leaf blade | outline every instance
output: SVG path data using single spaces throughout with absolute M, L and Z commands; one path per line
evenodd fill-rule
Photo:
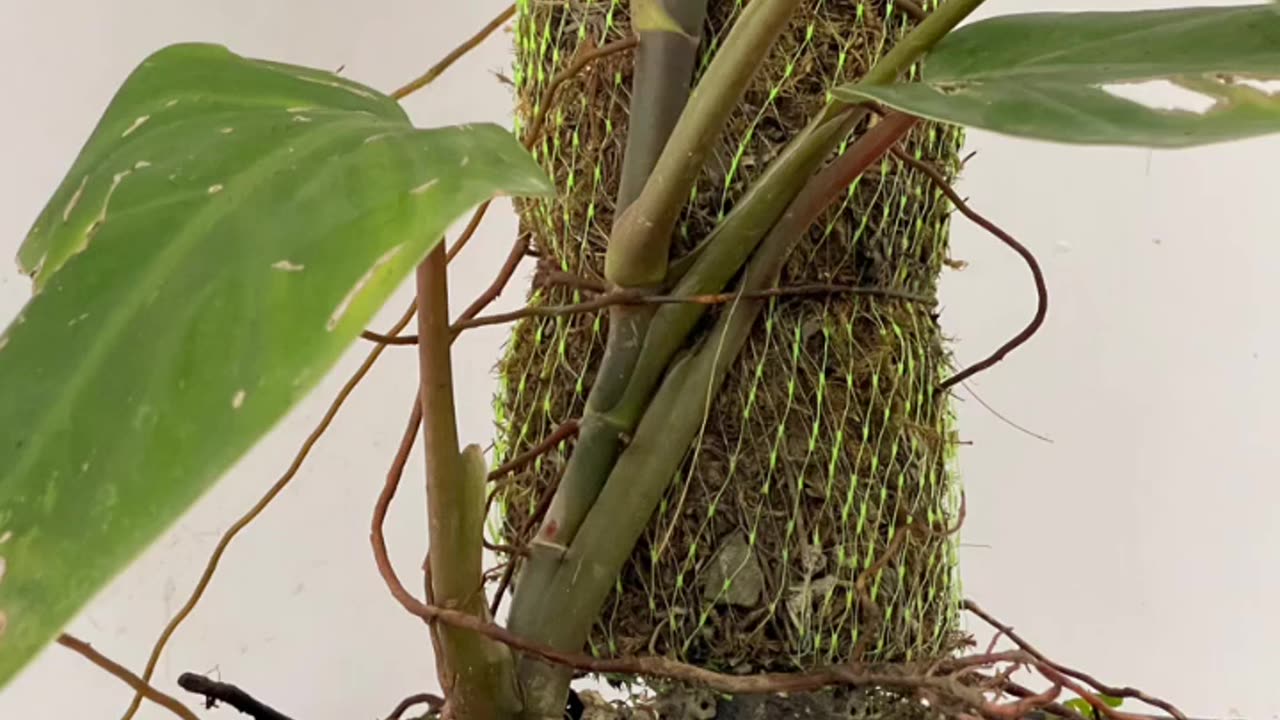
M 5 570 L 0 580 L 0 687 L 4 684 L 104 585 L 316 384 L 405 277 L 463 212 L 493 196 L 542 194 L 551 189 L 538 166 L 506 131 L 492 125 L 415 130 L 392 100 L 371 90 L 310 70 L 244 59 L 212 46 L 180 45 L 153 54 L 127 79 L 20 250 L 21 263 L 34 272 L 36 293 L 0 341 L 0 554 Z
M 1280 79 L 1280 16 L 1270 4 L 1232 7 L 1117 12 L 1031 13 L 992 18 L 964 27 L 945 38 L 928 58 L 924 82 L 889 85 L 851 84 L 832 90 L 836 97 L 852 103 L 870 99 L 928 119 L 966 125 L 1014 136 L 1061 143 L 1183 148 L 1257 136 L 1280 131 L 1280 98 L 1254 83 Z M 1162 100 L 1154 101 L 1129 90 L 1150 90 L 1153 82 L 1163 84 Z

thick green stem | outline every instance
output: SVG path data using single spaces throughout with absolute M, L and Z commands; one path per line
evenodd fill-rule
M 697 36 L 706 15 L 706 0 L 634 0 L 631 19 L 640 39 L 632 88 L 633 111 L 617 204 L 620 213 L 632 204 L 656 164 L 687 103 L 698 46 Z M 572 538 L 603 484 L 603 478 L 617 457 L 621 435 L 634 427 L 618 425 L 607 416 L 627 387 L 655 311 L 653 307 L 619 305 L 611 309 L 605 355 L 587 401 L 579 437 L 562 481 L 536 536 L 535 557 L 524 577 L 526 587 L 537 587 L 539 556 L 561 550 Z M 523 609 L 512 608 L 517 625 Z
M 518 633 L 528 629 L 527 620 L 541 611 L 542 589 L 553 575 L 565 547 L 588 512 L 620 450 L 622 434 L 633 428 L 616 425 L 608 415 L 628 384 L 655 309 L 642 306 L 618 306 L 611 309 L 606 350 L 585 407 L 578 438 L 561 481 L 537 533 L 512 605 L 509 626 Z M 634 0 L 631 20 L 639 38 L 632 88 L 632 115 L 617 201 L 618 212 L 623 212 L 635 199 L 655 166 L 687 102 L 699 45 L 697 38 L 706 14 L 706 0 Z
M 836 114 L 832 118 L 813 123 L 787 148 L 712 233 L 694 261 L 673 289 L 672 294 L 686 296 L 720 292 L 739 271 L 765 234 L 783 212 L 796 193 L 865 113 L 859 109 Z M 656 311 L 628 387 L 613 412 L 613 421 L 629 429 L 634 427 L 647 407 L 653 391 L 674 355 L 686 342 L 689 334 L 708 309 L 707 304 L 688 303 L 663 306 Z
M 605 261 L 605 277 L 620 287 L 651 287 L 662 283 L 667 270 L 672 232 L 682 209 L 714 143 L 740 99 L 748 83 L 799 4 L 799 0 L 755 0 L 746 7 L 694 90 L 650 176 L 635 201 L 617 219 L 612 230 Z
M 459 451 L 452 380 L 445 249 L 442 242 L 417 269 L 419 336 L 420 401 L 424 411 L 423 435 L 426 458 L 430 566 L 433 597 L 438 604 L 487 618 L 487 608 L 483 591 L 482 551 L 485 480 L 482 457 L 478 474 L 473 450 L 466 457 Z M 514 665 L 508 649 L 476 634 L 443 625 L 439 630 L 445 657 L 438 659 L 448 670 L 446 688 L 455 716 L 481 720 L 511 718 L 520 708 L 515 682 Z
M 567 552 L 553 581 L 545 587 L 545 606 L 555 608 L 564 622 L 547 622 L 539 639 L 561 650 L 579 649 L 584 643 L 592 623 L 567 622 L 569 618 L 596 617 L 680 464 L 708 409 L 767 300 L 745 298 L 727 306 L 707 338 L 690 354 L 673 364 L 626 450 L 621 454 L 606 485 Z M 773 286 L 787 254 L 821 212 L 844 191 L 850 181 L 878 159 L 915 124 L 916 118 L 897 114 L 871 130 L 843 155 L 809 183 L 766 237 L 745 272 L 739 289 L 745 293 Z M 525 688 L 567 688 L 571 673 L 562 668 L 525 660 L 521 675 Z
M 620 452 L 621 433 L 632 429 L 619 427 L 608 419 L 608 413 L 626 388 L 652 313 L 652 307 L 624 306 L 629 312 L 611 314 L 605 355 L 588 397 L 580 424 L 579 434 L 561 480 L 536 534 L 528 557 L 520 574 L 506 625 L 515 633 L 533 636 L 538 632 L 537 618 L 546 613 L 544 589 L 555 573 L 565 549 L 595 500 L 606 476 Z
M 890 84 L 919 60 L 986 0 L 948 0 L 935 9 L 916 27 L 901 40 L 883 57 L 874 66 L 861 81 L 866 84 Z
M 866 108 L 833 101 L 791 143 L 700 246 L 691 262 L 681 268 L 672 295 L 697 295 L 721 291 L 744 263 L 795 196 L 796 192 L 867 113 Z M 671 360 L 709 306 L 691 303 L 668 305 L 657 310 L 627 390 L 612 414 L 613 423 L 622 427 L 633 428 L 648 405 L 653 390 Z M 889 51 L 861 81 L 870 84 L 891 84 L 984 0 L 952 0 L 936 10 Z
M 707 0 L 641 0 L 634 5 L 632 24 L 639 37 L 631 95 L 638 113 L 633 114 L 630 121 L 617 201 L 617 212 L 622 212 L 636 199 L 652 172 L 688 101 L 702 25 L 705 19 Z
M 704 408 L 688 398 L 710 398 L 723 380 L 724 368 L 737 355 L 763 302 L 744 299 L 721 316 L 711 338 L 693 358 L 672 366 L 651 404 L 650 395 L 705 308 L 678 305 L 648 326 L 641 356 L 627 364 L 630 380 L 619 403 L 598 423 L 615 437 L 640 423 L 634 438 L 610 471 L 604 453 L 594 458 L 592 470 L 598 479 L 605 473 L 610 481 L 590 506 L 590 513 L 579 531 L 542 550 L 523 579 L 530 582 L 516 594 L 538 598 L 520 616 L 517 632 L 567 650 L 579 650 L 602 604 L 688 446 Z M 865 109 L 832 102 L 790 145 L 705 244 L 681 278 L 676 291 L 691 294 L 720 290 L 772 228 L 743 280 L 746 289 L 773 282 L 785 250 L 806 228 L 819 211 L 811 208 L 837 185 L 841 192 L 851 179 L 849 154 L 811 182 L 798 197 L 796 191 L 865 114 Z M 665 159 L 680 145 L 674 136 L 645 190 L 622 219 L 641 227 L 615 228 L 605 266 L 633 252 L 626 267 L 644 268 L 644 256 L 634 238 L 656 238 L 666 264 L 670 235 L 683 195 L 673 201 L 670 223 L 662 234 L 652 231 L 668 218 L 640 214 L 648 197 L 660 197 L 678 178 L 661 177 Z M 979 5 L 983 0 L 952 0 L 909 34 L 863 80 L 869 82 L 891 82 Z M 526 659 L 520 667 L 528 717 L 558 717 L 570 677 L 564 670 Z M 892 125 L 868 133 L 869 142 L 884 138 Z M 769 0 L 760 0 L 748 9 L 738 24 L 746 22 L 746 14 L 764 7 Z M 681 121 L 694 112 L 697 90 Z M 638 274 L 630 279 L 663 276 L 665 265 L 661 273 Z

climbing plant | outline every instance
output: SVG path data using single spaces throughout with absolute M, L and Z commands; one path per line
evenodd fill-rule
M 219 544 L 217 553 L 281 491 L 351 390 L 388 346 L 415 345 L 421 370 L 405 433 L 372 520 L 373 559 L 404 609 L 431 622 L 443 694 L 430 707 L 456 718 L 561 717 L 575 672 L 643 682 L 671 708 L 693 688 L 717 692 L 712 715 L 751 701 L 776 713 L 841 714 L 851 702 L 959 717 L 1132 717 L 1120 700 L 1142 701 L 1180 718 L 1169 703 L 1056 664 L 956 590 L 954 540 L 966 506 L 949 468 L 954 441 L 947 390 L 1027 342 L 1047 314 L 1048 286 L 1028 250 L 953 192 L 965 126 L 1048 142 L 1182 149 L 1280 131 L 1280 14 L 1274 4 L 1076 13 L 1023 13 L 964 23 L 982 0 L 916 4 L 902 0 L 587 0 L 575 3 L 522 0 L 426 75 L 390 95 L 329 72 L 243 57 L 217 45 L 179 44 L 156 51 L 127 77 L 18 250 L 34 294 L 0 339 L 0 687 L 55 639 L 116 673 L 145 698 L 192 718 L 192 711 L 150 684 L 160 652 L 213 577 L 217 555 L 139 677 L 61 629 L 320 380 L 361 337 L 375 347 L 286 474 Z M 1027 261 L 1038 299 L 1028 327 L 977 365 L 953 369 L 935 311 L 952 209 L 979 223 Z M 517 126 L 414 127 L 398 104 L 514 15 Z M 498 446 L 490 459 L 457 436 L 449 346 L 461 331 L 514 321 L 501 369 Z M 429 597 L 417 598 L 391 570 L 380 526 L 420 430 L 427 455 Z M 457 317 L 447 315 L 448 266 L 497 196 L 514 197 L 522 229 L 493 285 Z M 528 255 L 539 263 L 527 308 L 498 316 L 483 313 Z M 956 621 L 967 610 L 990 622 L 1015 648 L 970 653 Z M 388 334 L 364 327 L 412 271 L 418 299 Z M 182 687 L 262 717 L 279 717 L 237 689 L 189 674 Z M 1031 667 L 1045 684 L 1033 689 L 1009 679 L 1011 667 Z M 501 573 L 485 572 L 485 543 L 509 556 Z M 471 223 L 449 249 L 442 235 L 471 210 Z M 1152 87 L 1179 92 L 1176 105 L 1143 100 Z M 500 603 L 513 587 L 508 617 L 499 625 Z

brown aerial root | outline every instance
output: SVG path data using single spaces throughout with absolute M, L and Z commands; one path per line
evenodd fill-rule
M 478 46 L 506 22 L 514 16 L 517 7 L 513 4 L 506 8 L 476 33 L 454 49 L 424 73 L 391 93 L 390 97 L 397 100 L 401 99 L 426 86 L 442 75 L 456 62 Z
M 1020 647 L 1016 650 L 983 653 L 938 661 L 894 664 L 856 664 L 829 666 L 803 672 L 730 675 L 654 655 L 605 658 L 563 651 L 525 639 L 500 626 L 461 611 L 440 607 L 417 599 L 403 585 L 390 563 L 382 525 L 400 479 L 420 413 L 414 412 L 371 519 L 371 543 L 378 570 L 392 595 L 406 611 L 432 624 L 439 622 L 480 634 L 527 655 L 584 672 L 654 678 L 691 684 L 728 694 L 804 693 L 842 684 L 912 691 L 954 714 L 997 720 L 1017 720 L 1033 712 L 1048 709 L 1069 720 L 1091 720 L 1056 701 L 1063 688 L 1076 692 L 1108 720 L 1150 720 L 1144 717 L 1110 708 L 1096 693 L 1136 698 L 1166 710 L 1177 720 L 1187 719 L 1171 705 L 1133 689 L 1106 686 L 1087 675 L 1050 661 L 1006 627 L 983 615 Z M 954 525 L 940 529 L 909 526 L 902 530 L 879 560 L 859 575 L 858 583 L 864 591 L 868 579 L 894 559 L 910 535 L 947 536 L 959 531 L 965 517 L 964 500 Z M 1008 680 L 1013 671 L 1021 667 L 1032 668 L 1052 685 L 1038 694 Z M 1016 698 L 1004 702 L 988 699 L 993 693 L 1005 693 Z M 967 600 L 964 607 L 978 613 L 977 605 Z
M 915 158 L 896 147 L 890 150 L 899 161 L 926 175 L 963 215 L 999 239 L 1020 256 L 1032 274 L 1037 294 L 1037 307 L 1032 319 L 1023 329 L 984 359 L 967 367 L 943 381 L 940 389 L 948 389 L 999 363 L 1010 353 L 1030 340 L 1041 328 L 1047 315 L 1049 298 L 1046 280 L 1038 261 L 1028 248 L 991 221 L 971 208 L 937 169 Z
M 57 639 L 58 643 L 72 650 L 132 688 L 141 697 L 147 699 L 165 708 L 183 720 L 199 720 L 195 714 L 178 700 L 150 685 L 148 681 L 136 675 L 123 666 L 96 650 L 89 643 L 64 632 Z
M 467 329 L 515 322 L 528 317 L 560 317 L 600 311 L 613 306 L 643 304 L 649 305 L 680 304 L 721 305 L 745 299 L 845 294 L 879 296 L 930 305 L 935 301 L 926 296 L 883 287 L 853 286 L 823 283 L 808 284 L 745 292 L 731 292 L 684 296 L 655 294 L 640 290 L 615 290 L 581 303 L 553 306 L 529 306 L 508 312 L 482 316 L 466 313 L 450 327 L 454 336 Z M 366 331 L 361 336 L 367 340 L 388 345 L 417 345 L 419 338 L 415 335 L 387 335 Z

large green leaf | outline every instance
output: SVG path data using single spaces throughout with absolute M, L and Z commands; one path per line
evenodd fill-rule
M 1023 137 L 1070 143 L 1164 147 L 1185 147 L 1280 132 L 1280 98 L 1259 81 L 1280 81 L 1280 16 L 1274 4 L 1123 12 L 1035 13 L 997 17 L 969 25 L 944 38 L 927 58 L 924 82 L 877 86 L 853 83 L 836 89 L 833 94 L 848 101 L 874 100 L 914 115 Z M 1165 82 L 1167 104 L 1129 99 L 1155 97 L 1137 84 Z
M 399 284 L 462 213 L 495 194 L 545 194 L 551 189 L 543 173 L 509 133 L 494 125 L 416 130 L 393 99 L 325 72 L 242 58 L 218 46 L 183 43 L 153 54 L 128 77 L 20 250 L 20 267 L 34 275 L 36 294 L 0 338 L 0 685 L 4 684 L 109 580 L 162 531 L 320 379 Z

